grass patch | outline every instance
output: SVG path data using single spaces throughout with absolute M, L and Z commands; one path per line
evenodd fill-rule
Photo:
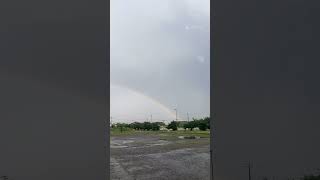
M 210 131 L 201 131 L 197 130 L 191 131 L 187 130 L 187 131 L 182 130 L 176 131 L 137 131 L 129 128 L 121 130 L 118 128 L 112 128 L 111 131 L 111 136 L 122 136 L 139 135 L 160 136 L 160 139 L 165 140 L 170 139 L 177 138 L 180 136 L 197 136 L 203 138 L 210 138 Z
M 138 133 L 134 130 L 129 128 L 123 128 L 122 130 L 119 128 L 111 128 L 110 135 L 113 136 L 123 136 L 132 135 L 136 133 Z

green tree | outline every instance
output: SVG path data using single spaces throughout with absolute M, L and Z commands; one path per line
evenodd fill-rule
M 198 127 L 198 123 L 196 119 L 193 119 L 193 121 L 190 121 L 187 126 L 190 130 L 191 131 L 193 131 L 194 128 Z
M 143 129 L 148 131 L 152 129 L 152 124 L 149 122 L 144 122 L 143 125 Z
M 168 125 L 167 128 L 169 129 L 173 129 L 171 130 L 176 131 L 178 126 L 177 122 L 175 121 L 171 121 Z
M 143 124 L 139 122 L 133 122 L 135 123 L 131 123 L 131 127 L 136 130 L 142 130 L 143 128 Z
M 159 131 L 160 129 L 160 125 L 157 123 L 152 123 L 152 130 L 155 131 Z
M 187 123 L 183 125 L 183 127 L 186 131 L 187 128 L 189 128 L 188 123 Z
M 210 117 L 206 117 L 203 119 L 204 121 L 207 125 L 207 129 L 210 129 Z
M 200 121 L 198 126 L 201 131 L 203 131 L 207 130 L 208 126 L 207 123 L 202 121 L 201 123 Z
M 154 122 L 156 123 L 160 126 L 165 126 L 165 123 L 163 122 Z

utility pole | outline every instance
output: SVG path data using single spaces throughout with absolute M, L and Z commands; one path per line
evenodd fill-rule
M 188 121 L 189 123 L 189 113 L 187 111 L 187 115 Z
M 151 124 L 152 122 L 152 113 L 151 115 Z
M 178 120 L 177 115 L 177 108 L 173 109 L 176 111 L 176 122 Z
M 110 116 L 110 117 L 111 127 L 112 125 L 112 116 Z

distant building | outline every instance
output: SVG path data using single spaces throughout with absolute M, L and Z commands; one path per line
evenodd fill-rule
M 165 131 L 170 131 L 164 126 L 160 126 L 160 130 Z

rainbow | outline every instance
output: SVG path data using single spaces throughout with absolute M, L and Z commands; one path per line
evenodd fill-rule
M 118 88 L 122 88 L 128 91 L 133 94 L 141 96 L 149 100 L 159 106 L 160 109 L 169 114 L 172 118 L 173 119 L 177 118 L 176 117 L 175 112 L 170 109 L 159 101 L 154 98 L 151 97 L 146 95 L 143 93 L 128 87 L 122 85 L 111 83 L 110 84 L 110 88 L 113 87 Z

